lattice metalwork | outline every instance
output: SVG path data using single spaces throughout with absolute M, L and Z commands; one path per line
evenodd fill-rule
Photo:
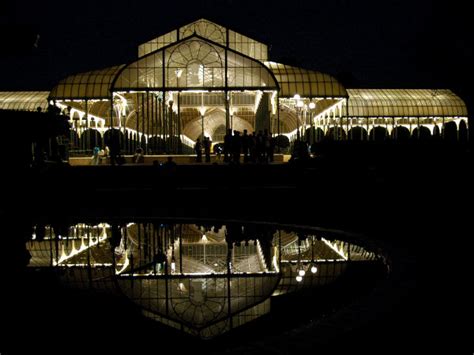
M 224 53 L 224 49 L 209 44 L 201 40 L 191 40 L 174 47 L 167 60 L 167 64 L 166 68 L 167 74 L 167 87 L 221 87 L 225 85 L 224 72 L 225 62 Z
M 182 89 L 211 89 L 240 88 L 277 90 L 278 86 L 271 73 L 264 65 L 257 61 L 227 49 L 217 44 L 210 43 L 203 39 L 196 37 L 190 37 L 189 39 L 179 43 L 149 54 L 130 64 L 119 74 L 113 86 L 113 90 L 142 90 L 151 88 L 167 90 Z M 226 67 L 227 69 L 227 83 L 226 80 Z
M 280 88 L 279 96 L 282 98 L 292 98 L 296 93 L 302 97 L 317 98 L 340 98 L 347 97 L 347 92 L 343 85 L 334 78 L 327 74 L 273 62 L 263 62 L 274 74 L 279 84 Z
M 81 73 L 70 76 L 60 81 L 50 92 L 50 98 L 54 100 L 63 99 L 110 99 L 111 94 L 110 89 L 111 84 L 117 74 L 125 65 L 120 65 L 98 70 Z
M 1 92 L 0 90 L 0 109 L 5 110 L 13 110 L 32 111 L 36 111 L 39 106 L 44 113 L 48 107 L 48 100 L 49 92 L 45 91 L 19 91 L 13 92 L 9 91 Z
M 467 108 L 462 99 L 455 95 L 452 91 L 448 90 L 386 89 L 348 89 L 349 99 L 349 104 L 348 113 L 349 117 L 457 117 L 466 117 L 468 113 Z
M 210 40 L 224 46 L 226 45 L 226 30 L 225 28 L 210 21 L 204 19 L 200 19 L 190 24 L 184 26 L 179 29 L 180 38 L 185 38 L 196 34 L 202 37 Z
M 139 46 L 138 51 L 138 57 L 142 57 L 148 54 L 166 46 L 177 41 L 177 31 L 173 30 L 163 35 L 149 41 Z
M 233 49 L 238 52 L 260 61 L 264 61 L 268 60 L 268 47 L 264 44 L 256 41 L 246 36 L 240 34 L 229 29 L 229 43 L 228 41 L 229 48 Z
M 264 61 L 268 59 L 268 49 L 266 45 L 250 38 L 205 19 L 200 19 L 175 30 L 171 31 L 163 35 L 149 41 L 139 46 L 139 57 L 141 57 L 173 43 L 180 39 L 184 39 L 195 34 L 214 42 L 260 61 Z

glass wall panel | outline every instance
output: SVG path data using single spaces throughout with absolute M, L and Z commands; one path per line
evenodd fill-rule
M 260 61 L 264 61 L 268 60 L 268 51 L 267 46 L 261 43 L 250 38 L 235 32 L 229 29 L 229 48 L 246 55 L 252 58 L 256 59 Z
M 172 31 L 143 44 L 139 46 L 139 57 L 145 56 L 146 55 L 157 50 L 177 41 L 177 32 L 178 31 L 174 30 Z
M 115 82 L 114 89 L 141 89 L 162 87 L 163 83 L 162 72 L 162 52 L 160 51 L 143 58 L 129 65 L 120 73 Z

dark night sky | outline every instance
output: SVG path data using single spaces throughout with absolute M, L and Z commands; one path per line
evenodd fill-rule
M 55 2 L 9 0 L 1 2 L 0 11 L 2 50 L 0 62 L 0 90 L 50 89 L 57 80 L 74 73 L 128 62 L 136 57 L 139 44 L 196 19 L 203 17 L 271 45 L 270 56 L 272 60 L 301 66 L 333 74 L 349 86 L 363 87 L 450 88 L 466 99 L 468 95 L 467 79 L 473 55 L 468 30 L 472 20 L 466 5 L 451 0 L 438 5 L 432 1 L 418 0 L 351 1 L 347 0 L 305 1 L 294 0 L 283 6 L 275 1 L 222 0 L 190 1 L 71 1 Z M 39 48 L 33 48 L 34 33 L 40 33 Z

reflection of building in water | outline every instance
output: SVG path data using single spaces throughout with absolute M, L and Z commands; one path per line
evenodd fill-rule
M 42 228 L 38 226 L 28 246 L 31 256 L 30 267 L 45 267 L 57 269 L 62 280 L 72 287 L 112 291 L 123 295 L 139 306 L 145 316 L 202 338 L 210 338 L 251 321 L 269 312 L 271 296 L 276 296 L 308 287 L 317 287 L 333 281 L 342 274 L 349 262 L 375 260 L 377 255 L 345 242 L 325 239 L 314 235 L 304 235 L 277 230 L 265 231 L 253 226 L 229 225 L 221 227 L 207 228 L 189 224 L 166 225 L 155 223 L 112 225 L 105 224 L 91 225 L 80 224 L 67 228 Z

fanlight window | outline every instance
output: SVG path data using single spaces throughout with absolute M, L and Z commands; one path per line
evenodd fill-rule
M 181 28 L 180 31 L 180 38 L 184 38 L 192 35 L 195 33 L 202 37 L 209 39 L 213 41 L 222 45 L 225 45 L 226 42 L 225 37 L 225 28 L 209 21 L 202 19 Z
M 172 89 L 179 88 L 200 89 L 223 88 L 227 86 L 233 88 L 249 88 L 275 90 L 278 86 L 269 69 L 259 62 L 228 49 L 226 54 L 226 48 L 222 47 L 199 38 L 191 38 L 173 46 L 155 52 L 141 58 L 137 61 L 128 65 L 118 76 L 111 90 L 127 90 L 148 88 L 161 89 Z M 227 68 L 227 84 L 226 81 L 226 66 Z
M 215 87 L 224 85 L 223 70 L 224 65 L 223 61 L 224 55 L 224 50 L 211 45 L 199 40 L 192 40 L 174 48 L 168 60 L 168 87 Z

